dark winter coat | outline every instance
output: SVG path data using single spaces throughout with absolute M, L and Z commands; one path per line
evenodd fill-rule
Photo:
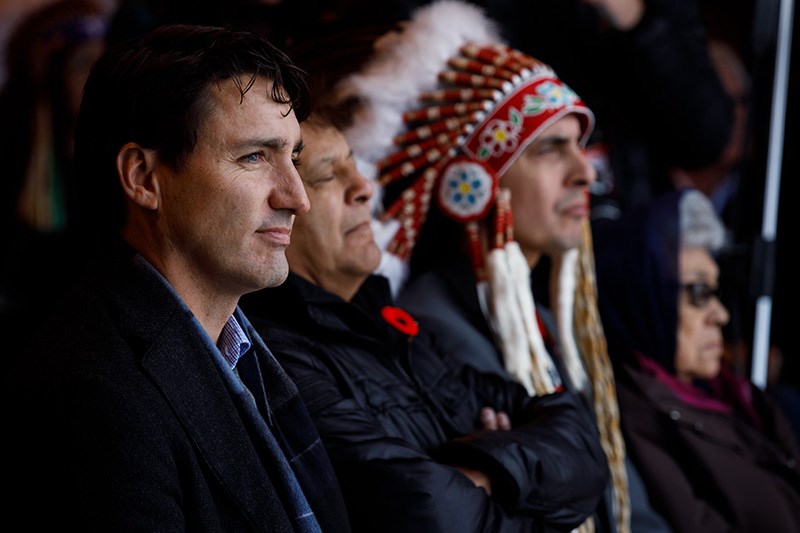
M 571 392 L 531 398 L 521 386 L 496 376 L 481 374 L 438 351 L 424 330 L 413 336 L 398 331 L 381 318 L 382 309 L 392 305 L 386 278 L 371 276 L 350 304 L 293 274 L 284 285 L 245 297 L 241 304 L 282 365 L 297 384 L 322 437 L 341 482 L 354 529 L 364 531 L 397 531 L 438 532 L 571 530 L 589 516 L 596 507 L 608 480 L 607 466 L 599 441 L 576 397 Z M 480 431 L 479 410 L 486 406 L 509 413 L 512 420 L 512 431 Z M 490 474 L 493 492 L 491 497 L 448 464 L 477 468 Z
M 496 345 L 488 323 L 479 305 L 474 269 L 466 255 L 451 255 L 429 271 L 421 273 L 401 290 L 397 300 L 412 312 L 431 330 L 436 332 L 436 340 L 463 363 L 484 371 L 507 377 L 500 351 Z M 669 529 L 663 518 L 656 513 L 648 499 L 647 492 L 633 464 L 626 455 L 625 462 L 631 506 L 631 526 L 636 533 L 663 533 Z M 537 303 L 536 309 L 545 342 L 568 390 L 575 390 L 559 355 L 556 322 L 550 310 Z M 596 527 L 599 532 L 615 532 L 616 528 L 613 518 L 613 496 L 610 483 L 604 498 L 596 512 Z M 590 398 L 583 398 L 586 412 L 595 417 Z
M 791 430 L 782 415 L 756 386 L 749 386 L 763 427 L 758 429 L 743 419 L 732 414 L 693 406 L 680 400 L 667 385 L 646 372 L 629 366 L 617 383 L 623 428 L 629 452 L 633 457 L 657 507 L 668 520 L 676 532 L 769 532 L 800 533 L 800 455 L 792 443 Z
M 213 345 L 175 295 L 149 270 L 133 263 L 133 251 L 121 243 L 118 250 L 94 262 L 85 279 L 70 291 L 59 314 L 30 343 L 21 373 L 13 380 L 4 406 L 14 414 L 5 444 L 12 444 L 11 461 L 4 468 L 12 504 L 4 515 L 25 530 L 136 531 L 295 532 L 286 492 L 272 454 L 259 431 L 249 400 L 233 391 L 214 358 Z M 324 532 L 349 532 L 344 502 L 327 455 L 296 389 L 242 314 L 236 316 L 250 337 L 262 371 L 271 415 L 271 428 L 304 491 Z
M 650 204 L 626 212 L 621 218 L 594 226 L 599 308 L 615 369 L 622 427 L 629 455 L 633 458 L 651 495 L 651 502 L 677 532 L 767 532 L 800 533 L 800 453 L 785 415 L 755 385 L 736 377 L 724 362 L 719 376 L 686 384 L 676 379 L 674 366 L 679 320 L 681 201 L 690 188 L 665 194 Z

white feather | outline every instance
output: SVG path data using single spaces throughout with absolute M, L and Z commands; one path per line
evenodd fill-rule
M 519 308 L 516 304 L 514 294 L 517 289 L 512 278 L 506 253 L 504 249 L 494 249 L 487 255 L 486 266 L 489 288 L 489 314 L 488 318 L 502 352 L 505 367 L 512 379 L 522 384 L 532 396 L 536 393 L 532 379 L 533 368 L 524 321 Z
M 560 261 L 555 262 L 558 269 L 557 306 L 556 315 L 562 352 L 562 359 L 575 388 L 580 391 L 586 391 L 589 387 L 588 379 L 580 353 L 575 340 L 573 323 L 576 281 L 576 265 L 579 251 L 577 247 L 564 253 Z
M 538 365 L 538 371 L 549 391 L 555 390 L 556 386 L 561 385 L 560 377 L 551 356 L 545 347 L 536 315 L 534 297 L 530 283 L 530 268 L 517 242 L 512 240 L 505 245 L 505 252 L 509 266 L 510 275 L 515 286 L 514 294 L 516 301 L 508 302 L 518 308 L 525 326 L 525 332 L 527 337 L 529 358 L 534 354 Z
M 341 100 L 356 96 L 366 104 L 355 112 L 353 125 L 343 132 L 355 152 L 373 163 L 386 156 L 393 148 L 393 137 L 403 129 L 402 113 L 417 106 L 420 93 L 437 87 L 437 74 L 445 69 L 447 60 L 456 55 L 460 47 L 467 43 L 485 44 L 502 42 L 496 23 L 489 19 L 478 6 L 455 0 L 440 0 L 417 10 L 401 32 L 394 32 L 379 39 L 375 54 L 362 71 L 343 79 L 336 89 L 337 97 Z

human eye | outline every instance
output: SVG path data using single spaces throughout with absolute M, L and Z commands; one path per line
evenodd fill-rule
M 557 147 L 557 143 L 550 139 L 542 139 L 531 144 L 526 152 L 529 157 L 536 158 L 546 156 L 556 152 Z
M 301 142 L 294 146 L 294 148 L 291 153 L 292 164 L 293 164 L 295 168 L 299 168 L 302 163 L 302 154 L 305 149 L 305 145 Z
M 240 161 L 247 164 L 255 164 L 260 161 L 265 159 L 265 155 L 261 150 L 256 152 L 248 153 L 240 158 Z
M 544 143 L 540 145 L 536 151 L 536 155 L 541 156 L 552 154 L 556 152 L 556 145 L 552 143 Z
M 712 297 L 719 297 L 718 290 L 720 289 L 716 286 L 712 286 L 705 282 L 692 282 L 681 285 L 686 292 L 691 305 L 697 307 L 704 307 L 709 302 Z
M 311 187 L 320 187 L 324 186 L 329 183 L 333 182 L 335 180 L 335 176 L 331 175 L 321 175 L 321 176 L 314 178 L 311 183 Z

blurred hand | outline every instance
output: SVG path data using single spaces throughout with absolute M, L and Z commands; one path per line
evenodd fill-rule
M 638 24 L 642 17 L 645 9 L 644 0 L 581 0 L 585 3 L 595 7 L 602 16 L 616 29 L 622 31 L 630 30 Z
M 455 466 L 455 468 L 471 480 L 476 487 L 483 488 L 491 497 L 491 481 L 488 476 L 481 471 L 474 469 L 465 467 Z
M 509 416 L 503 411 L 496 411 L 489 407 L 484 407 L 481 411 L 480 416 L 482 425 L 484 430 L 507 430 L 511 429 L 511 424 Z

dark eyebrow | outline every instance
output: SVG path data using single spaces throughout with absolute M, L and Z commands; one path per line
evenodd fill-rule
M 320 163 L 333 163 L 338 160 L 339 160 L 339 157 L 335 154 L 319 159 Z M 352 149 L 350 149 L 345 159 L 346 160 L 353 159 L 354 155 L 354 153 Z
M 542 137 L 534 140 L 528 147 L 528 148 L 536 150 L 547 146 L 562 146 L 570 143 L 570 139 L 568 137 L 557 135 L 549 135 L 551 136 Z
M 689 272 L 688 273 L 689 282 L 703 282 L 710 283 L 713 279 L 713 275 L 705 270 L 696 270 L 696 269 Z
M 543 142 L 546 143 L 557 145 L 561 145 L 566 144 L 570 142 L 570 139 L 566 137 L 556 136 L 558 137 L 552 137 L 543 139 Z
M 268 139 L 248 139 L 234 145 L 234 149 L 240 150 L 258 147 L 276 150 L 282 149 L 288 145 L 288 141 L 281 138 L 270 138 Z
M 571 142 L 572 139 L 568 136 L 560 135 L 556 134 L 552 134 L 544 137 L 539 138 L 537 141 L 544 143 L 555 144 L 565 144 Z

